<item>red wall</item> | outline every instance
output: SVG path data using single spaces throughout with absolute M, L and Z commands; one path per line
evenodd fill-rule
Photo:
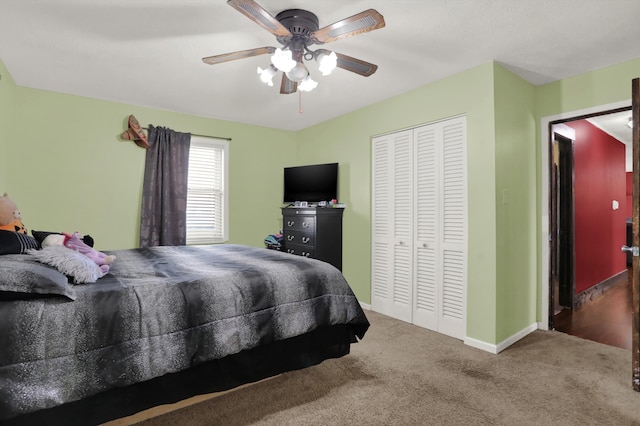
M 576 287 L 577 294 L 626 269 L 626 258 L 620 249 L 625 243 L 626 237 L 627 197 L 626 192 L 627 180 L 625 168 L 625 149 L 624 145 L 587 121 L 582 120 L 566 124 L 576 130 L 576 139 L 574 143 L 574 192 L 575 226 Z M 614 211 L 612 207 L 612 200 L 619 201 L 619 209 Z

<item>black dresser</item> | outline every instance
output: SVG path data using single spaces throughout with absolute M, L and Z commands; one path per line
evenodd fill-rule
M 283 251 L 293 254 L 318 259 L 329 263 L 342 271 L 342 222 L 343 208 L 288 207 L 282 208 L 283 222 Z

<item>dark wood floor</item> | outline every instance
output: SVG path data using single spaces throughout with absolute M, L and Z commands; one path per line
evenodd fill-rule
M 610 345 L 631 350 L 632 338 L 632 301 L 630 281 L 627 274 L 622 276 L 620 280 L 614 284 L 603 294 L 593 300 L 589 301 L 574 311 L 565 309 L 554 316 L 554 329 L 572 335 Z

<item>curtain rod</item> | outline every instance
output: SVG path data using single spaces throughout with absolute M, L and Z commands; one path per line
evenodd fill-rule
M 194 136 L 209 138 L 218 139 L 220 139 L 229 141 L 233 140 L 231 138 L 227 137 L 222 137 L 206 135 L 194 133 L 189 133 Z M 149 131 L 150 130 L 146 127 L 141 127 L 145 130 Z

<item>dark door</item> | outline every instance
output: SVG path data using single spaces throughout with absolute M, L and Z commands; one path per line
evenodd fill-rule
M 640 391 L 640 323 L 640 279 L 639 275 L 640 271 L 640 258 L 637 251 L 640 244 L 639 232 L 640 190 L 640 79 L 637 78 L 632 81 L 632 118 L 633 122 L 632 135 L 633 152 L 632 195 L 632 242 L 634 252 L 632 258 L 631 275 L 633 311 L 632 318 L 632 381 L 634 390 Z
M 555 134 L 558 156 L 558 172 L 557 189 L 558 201 L 557 260 L 558 282 L 558 305 L 572 309 L 575 278 L 574 233 L 574 206 L 573 185 L 574 181 L 573 160 L 573 141 L 561 135 Z

